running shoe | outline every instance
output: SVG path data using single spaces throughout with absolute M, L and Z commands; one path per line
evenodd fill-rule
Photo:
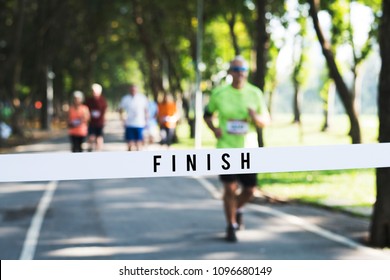
M 232 225 L 230 225 L 227 227 L 226 234 L 226 241 L 231 242 L 237 242 L 236 232 L 236 228 Z

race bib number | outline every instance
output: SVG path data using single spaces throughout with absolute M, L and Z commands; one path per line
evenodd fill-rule
M 99 118 L 101 114 L 98 110 L 92 110 L 91 115 L 93 118 Z
M 71 120 L 73 121 L 71 122 L 73 127 L 76 127 L 81 125 L 81 120 L 79 119 L 73 119 L 75 120 Z
M 238 120 L 229 120 L 227 123 L 227 132 L 230 134 L 245 134 L 247 133 L 249 129 L 249 125 L 246 121 Z

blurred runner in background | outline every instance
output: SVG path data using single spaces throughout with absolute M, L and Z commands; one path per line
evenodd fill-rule
M 68 122 L 68 133 L 70 137 L 71 145 L 71 152 L 83 152 L 82 145 L 84 142 L 88 132 L 88 124 L 90 117 L 89 110 L 87 106 L 82 104 L 83 103 L 84 95 L 81 91 L 75 91 L 73 94 L 73 101 L 69 109 Z
M 176 103 L 174 101 L 172 95 L 164 94 L 162 101 L 158 105 L 158 118 L 160 127 L 161 143 L 163 145 L 167 145 L 168 149 L 173 142 L 176 126 L 178 119 Z
M 124 96 L 123 97 L 119 105 L 120 118 L 125 128 L 125 138 L 128 147 L 128 151 L 137 151 L 142 149 L 144 140 L 143 131 L 148 121 L 148 102 L 147 97 L 143 94 L 139 92 L 137 86 L 132 83 L 129 87 L 129 93 Z M 125 116 L 125 112 L 126 114 L 126 119 Z
M 86 104 L 89 109 L 91 117 L 88 128 L 88 151 L 92 151 L 94 150 L 98 151 L 102 150 L 104 141 L 103 134 L 103 130 L 105 122 L 105 114 L 107 107 L 107 103 L 105 98 L 102 94 L 102 87 L 100 84 L 94 83 L 91 88 L 92 88 L 92 96 L 86 99 Z

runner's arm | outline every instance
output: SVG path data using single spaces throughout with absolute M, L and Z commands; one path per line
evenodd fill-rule
M 213 114 L 208 111 L 206 107 L 203 118 L 207 125 L 214 134 L 216 138 L 220 138 L 222 136 L 222 132 L 220 128 L 214 126 L 213 121 Z
M 253 109 L 249 108 L 248 107 L 248 112 L 250 117 L 256 126 L 260 128 L 264 128 L 264 127 L 269 125 L 271 121 L 270 115 L 269 115 L 268 111 L 264 112 L 261 114 L 256 113 Z

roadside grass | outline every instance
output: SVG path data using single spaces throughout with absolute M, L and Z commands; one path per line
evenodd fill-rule
M 292 200 L 316 205 L 329 207 L 333 209 L 347 211 L 357 215 L 369 217 L 376 197 L 375 169 L 355 169 L 351 170 L 335 170 L 280 173 L 267 173 L 258 175 L 260 190 L 273 197 L 278 197 L 284 200 Z M 323 117 L 319 115 L 303 115 L 301 125 L 293 124 L 291 115 L 275 115 L 272 124 L 264 130 L 264 140 L 267 147 L 281 146 L 324 145 L 350 144 L 350 137 L 348 137 L 349 122 L 347 117 L 342 115 L 335 116 L 331 127 L 325 132 L 321 132 Z M 377 143 L 378 121 L 376 116 L 360 116 L 363 143 Z M 195 140 L 189 138 L 189 126 L 183 122 L 178 128 L 177 133 L 180 141 L 172 147 L 179 149 L 193 149 Z M 216 140 L 203 122 L 202 133 L 202 148 L 214 148 Z M 337 161 L 337 154 L 334 159 Z
M 357 170 L 352 170 L 318 171 L 304 172 L 274 173 L 258 174 L 260 188 L 265 194 L 285 200 L 295 200 L 301 202 L 323 206 L 346 211 L 362 216 L 371 216 L 372 205 L 375 201 L 376 194 L 375 181 L 375 173 L 374 169 L 361 169 Z

